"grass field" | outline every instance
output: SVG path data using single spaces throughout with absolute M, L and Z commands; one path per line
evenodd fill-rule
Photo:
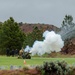
M 46 58 L 42 57 L 33 57 L 30 59 L 25 59 L 26 63 L 26 65 L 40 65 L 44 63 L 42 62 L 49 61 L 54 61 L 59 60 L 60 61 L 64 60 L 69 64 L 75 64 L 75 58 L 48 58 L 44 57 Z M 20 66 L 24 66 L 24 59 L 19 59 L 16 57 L 10 57 L 4 56 L 0 56 L 0 66 L 9 66 L 13 65 Z

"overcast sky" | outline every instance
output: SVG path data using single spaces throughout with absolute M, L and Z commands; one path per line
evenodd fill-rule
M 74 20 L 73 20 L 75 24 L 75 0 L 0 0 L 0 21 L 2 21 L 2 22 L 6 20 L 10 17 L 12 17 L 16 20 L 15 21 L 19 22 L 30 23 L 41 23 L 48 24 L 52 24 L 56 26 L 60 27 L 64 17 L 67 13 L 67 15 L 72 15 Z

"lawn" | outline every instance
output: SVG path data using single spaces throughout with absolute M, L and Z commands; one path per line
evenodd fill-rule
M 69 64 L 75 64 L 75 58 L 48 58 L 44 57 L 46 58 L 42 57 L 32 57 L 31 59 L 19 59 L 16 57 L 10 57 L 4 56 L 0 56 L 0 66 L 6 66 L 10 67 L 12 65 L 18 66 L 22 66 L 23 68 L 24 64 L 24 60 L 26 61 L 26 64 L 24 65 L 40 65 L 44 63 L 42 62 L 49 61 L 53 61 L 60 60 L 58 61 L 64 60 Z

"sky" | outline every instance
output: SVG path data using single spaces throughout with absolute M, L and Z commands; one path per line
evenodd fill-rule
M 3 22 L 7 20 L 8 19 L 10 18 L 8 17 L 13 17 L 16 22 L 31 23 L 37 23 L 46 24 L 50 24 L 54 25 L 58 27 L 61 27 L 62 22 L 66 14 L 68 15 L 72 15 L 74 24 L 75 22 L 75 0 L 0 0 L 0 21 Z

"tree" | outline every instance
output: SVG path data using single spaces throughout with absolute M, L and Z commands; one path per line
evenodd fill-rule
M 23 46 L 24 47 L 28 46 L 26 45 L 32 46 L 32 45 L 34 41 L 32 35 L 32 33 L 28 33 L 25 38 Z
M 73 17 L 70 15 L 65 15 L 65 17 L 62 23 L 62 27 L 65 27 L 63 28 L 68 29 L 70 27 L 75 25 L 73 22 Z
M 41 41 L 43 40 L 42 33 L 44 32 L 36 26 L 34 27 L 32 32 L 27 34 L 25 38 L 24 45 L 25 48 L 27 45 L 32 46 L 36 40 Z
M 0 31 L 2 27 L 2 22 L 0 22 Z
M 44 39 L 42 37 L 43 31 L 36 26 L 35 26 L 32 33 L 33 34 L 33 38 L 36 40 L 42 41 L 40 40 Z
M 19 27 L 18 23 L 14 21 L 14 20 L 11 16 L 8 20 L 3 23 L 2 28 L 0 34 L 0 48 L 4 49 L 9 48 L 10 50 L 15 49 L 21 49 L 24 41 L 25 34 L 23 33 Z

